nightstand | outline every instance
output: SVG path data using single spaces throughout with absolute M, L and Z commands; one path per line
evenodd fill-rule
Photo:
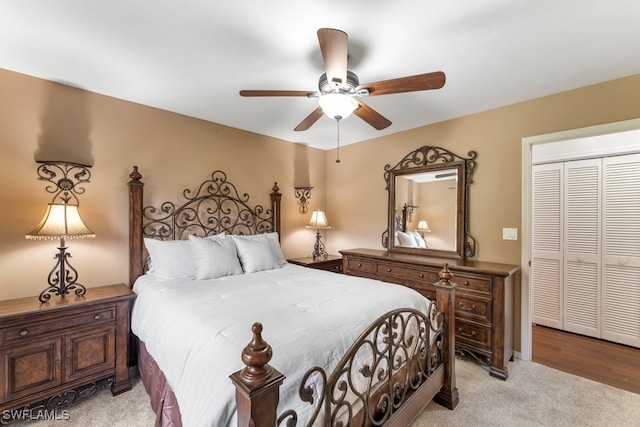
M 17 408 L 45 410 L 54 410 L 109 387 L 113 395 L 129 390 L 132 385 L 129 377 L 128 360 L 131 304 L 136 295 L 124 284 L 87 288 L 84 297 L 78 297 L 72 294 L 61 297 L 52 297 L 48 303 L 40 303 L 37 296 L 4 301 L 0 302 L 0 411 Z
M 329 271 L 338 273 L 342 273 L 342 257 L 335 255 L 328 255 L 326 258 L 322 257 L 314 258 L 310 256 L 288 260 L 289 263 L 295 264 L 311 268 Z

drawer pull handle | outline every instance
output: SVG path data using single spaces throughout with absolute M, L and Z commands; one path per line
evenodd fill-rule
M 362 267 L 362 265 L 363 264 L 359 263 L 358 262 L 357 267 Z
M 469 286 L 469 282 L 465 280 L 464 283 L 463 281 L 464 286 Z
M 99 314 L 95 314 L 94 317 L 95 320 L 99 320 L 103 317 Z
M 472 333 L 467 333 L 462 331 L 462 328 L 458 328 L 458 331 L 461 336 L 468 338 L 475 338 L 476 336 L 476 332 L 474 331 L 470 332 Z
M 387 268 L 387 272 L 391 272 L 391 268 Z
M 461 302 L 458 303 L 460 309 L 463 310 L 469 311 L 473 311 L 475 310 L 477 306 L 474 304 L 473 304 L 469 307 L 466 306 Z
M 424 274 L 422 273 L 420 273 L 419 276 L 419 278 L 424 278 Z
M 24 336 L 28 335 L 29 331 L 26 329 L 24 329 L 19 332 L 20 336 Z

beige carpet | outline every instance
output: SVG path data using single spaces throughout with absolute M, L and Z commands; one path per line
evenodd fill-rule
M 410 427 L 445 426 L 556 426 L 605 427 L 640 426 L 640 395 L 621 390 L 568 374 L 534 363 L 517 360 L 508 365 L 510 376 L 506 382 L 490 377 L 483 368 L 471 361 L 458 359 L 456 365 L 460 404 L 452 411 L 431 402 Z M 86 427 L 153 427 L 154 418 L 144 386 L 136 379 L 132 390 L 115 397 L 104 391 L 77 405 L 68 408 L 68 420 L 24 422 L 13 425 L 39 427 L 81 426 Z

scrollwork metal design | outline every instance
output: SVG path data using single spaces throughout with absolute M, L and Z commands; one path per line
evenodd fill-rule
M 50 183 L 44 188 L 47 192 L 53 194 L 52 204 L 59 198 L 64 203 L 68 204 L 71 201 L 78 205 L 79 201 L 77 195 L 85 193 L 85 189 L 82 185 L 88 183 L 91 177 L 90 166 L 75 163 L 59 162 L 43 162 L 37 169 L 39 179 Z
M 253 207 L 248 205 L 249 197 L 247 193 L 239 194 L 235 186 L 227 180 L 226 174 L 220 170 L 216 170 L 211 174 L 211 178 L 202 182 L 196 190 L 187 189 L 183 190 L 183 197 L 187 200 L 183 205 L 177 205 L 169 201 L 162 203 L 159 208 L 152 206 L 146 206 L 143 210 L 143 236 L 163 240 L 178 240 L 188 238 L 189 235 L 207 236 L 224 232 L 228 234 L 244 235 L 273 232 L 273 213 L 271 209 L 266 209 L 260 205 Z M 278 191 L 275 185 L 273 191 Z
M 300 398 L 311 405 L 312 411 L 306 426 L 320 425 L 333 427 L 354 426 L 382 426 L 432 374 L 444 361 L 443 338 L 443 317 L 432 302 L 427 314 L 413 309 L 398 309 L 383 315 L 364 332 L 348 350 L 329 377 L 322 368 L 314 367 L 305 373 L 299 391 Z M 299 416 L 294 410 L 286 410 L 278 419 L 278 426 L 295 427 Z
M 393 167 L 389 164 L 385 165 L 385 169 L 384 178 L 387 185 L 386 190 L 389 190 L 391 175 L 391 171 L 407 169 L 411 167 L 422 166 L 437 163 L 449 163 L 457 161 L 465 161 L 467 184 L 473 183 L 473 174 L 477 166 L 476 158 L 477 156 L 477 151 L 470 151 L 467 153 L 468 157 L 462 157 L 446 149 L 435 146 L 423 146 L 408 154 Z

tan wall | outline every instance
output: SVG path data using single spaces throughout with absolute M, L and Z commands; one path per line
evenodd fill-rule
M 360 143 L 341 147 L 341 164 L 334 163 L 335 153 L 327 155 L 327 209 L 334 227 L 330 230 L 329 251 L 358 247 L 381 248 L 381 234 L 387 227 L 387 196 L 383 174 L 385 164 L 395 165 L 405 155 L 423 145 L 440 146 L 465 156 L 470 149 L 478 152 L 478 166 L 470 192 L 470 231 L 478 241 L 477 260 L 520 265 L 521 241 L 502 241 L 502 227 L 516 227 L 521 232 L 521 140 L 525 137 L 635 118 L 640 117 L 640 74 L 634 76 L 516 104 Z M 519 285 L 515 295 L 516 349 L 520 349 L 520 294 Z
M 293 185 L 313 185 L 309 209 L 325 209 L 332 228 L 322 233 L 329 252 L 356 247 L 379 248 L 387 220 L 387 196 L 383 174 L 385 164 L 395 164 L 407 153 L 423 145 L 441 146 L 463 155 L 472 150 L 478 151 L 478 168 L 470 193 L 470 230 L 479 241 L 477 260 L 520 264 L 520 241 L 502 241 L 502 227 L 521 227 L 521 141 L 524 137 L 640 117 L 640 75 L 562 93 L 343 147 L 340 164 L 336 164 L 334 149 L 326 152 L 99 95 L 0 69 L 0 178 L 3 186 L 0 216 L 0 300 L 38 294 L 45 286 L 45 278 L 54 264 L 55 242 L 25 240 L 24 235 L 40 221 L 50 197 L 44 190 L 44 183 L 37 180 L 35 159 L 62 160 L 93 163 L 91 183 L 87 185 L 80 207 L 84 219 L 97 236 L 94 240 L 68 240 L 73 264 L 80 272 L 80 281 L 89 286 L 127 281 L 127 198 L 126 183 L 133 164 L 138 165 L 146 183 L 147 204 L 175 198 L 183 189 L 205 180 L 214 169 L 223 169 L 240 190 L 248 192 L 256 203 L 268 204 L 268 193 L 276 180 L 283 195 L 283 249 L 287 257 L 305 256 L 313 246 L 314 231 L 304 228 L 309 216 L 298 214 Z M 520 294 L 516 292 L 516 318 L 519 322 Z M 516 324 L 516 348 L 519 342 L 519 324 Z
M 53 266 L 58 241 L 29 241 L 23 236 L 39 222 L 51 197 L 45 190 L 45 183 L 38 180 L 36 160 L 58 160 L 93 163 L 91 180 L 80 200 L 80 210 L 85 223 L 97 234 L 94 240 L 67 240 L 72 264 L 79 272 L 79 281 L 88 287 L 128 281 L 128 196 L 126 184 L 133 165 L 138 165 L 143 176 L 148 204 L 177 199 L 183 189 L 204 181 L 216 169 L 223 170 L 240 191 L 249 193 L 253 202 L 268 206 L 271 187 L 277 181 L 283 195 L 282 224 L 283 249 L 286 256 L 297 257 L 312 252 L 315 231 L 303 228 L 309 217 L 298 214 L 293 185 L 313 185 L 310 209 L 324 208 L 325 152 L 286 142 L 131 103 L 0 69 L 0 180 L 2 184 L 0 219 L 0 300 L 39 294 L 46 286 L 46 277 Z

